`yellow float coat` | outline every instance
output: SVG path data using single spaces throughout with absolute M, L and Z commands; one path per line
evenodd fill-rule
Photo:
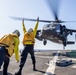
M 17 35 L 15 34 L 6 34 L 8 35 L 4 35 L 0 40 L 0 46 L 5 46 L 6 44 L 6 48 L 10 57 L 14 54 L 12 53 L 15 53 L 15 57 L 18 62 L 19 60 L 19 54 L 18 50 L 20 49 L 18 49 L 19 43 L 19 39 Z

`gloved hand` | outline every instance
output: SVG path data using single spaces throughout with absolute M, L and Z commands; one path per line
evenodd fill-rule
M 19 60 L 16 62 L 19 63 Z
M 24 23 L 24 19 L 23 17 L 22 23 Z
M 38 23 L 39 21 L 39 16 L 37 19 Z

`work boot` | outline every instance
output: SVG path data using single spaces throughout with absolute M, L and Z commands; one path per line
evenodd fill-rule
M 23 69 L 22 65 L 21 68 L 20 66 L 18 72 L 15 73 L 15 75 L 22 75 L 22 67 Z
M 22 75 L 20 71 L 19 71 L 14 74 L 16 75 Z
M 36 71 L 36 67 L 34 63 L 33 66 L 33 71 Z
M 20 67 L 18 71 L 18 72 L 15 73 L 15 75 L 22 75 L 22 67 Z

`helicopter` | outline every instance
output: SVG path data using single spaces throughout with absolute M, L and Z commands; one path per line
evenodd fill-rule
M 76 33 L 76 30 L 72 29 L 68 29 L 65 25 L 62 25 L 62 23 L 71 22 L 76 22 L 76 21 L 65 21 L 59 20 L 58 15 L 58 8 L 60 0 L 46 0 L 48 4 L 48 5 L 50 8 L 51 10 L 52 8 L 53 15 L 55 20 L 54 21 L 46 20 L 40 20 L 39 18 L 39 22 L 41 22 L 50 23 L 45 25 L 44 25 L 42 29 L 41 30 L 37 30 L 36 39 L 41 40 L 39 41 L 43 41 L 43 44 L 46 45 L 47 44 L 47 40 L 49 40 L 55 43 L 58 43 L 63 45 L 63 48 L 67 47 L 65 46 L 67 45 L 76 43 L 73 41 L 68 41 L 67 35 L 68 37 L 69 33 L 71 36 L 75 31 Z M 11 17 L 11 18 L 19 20 L 23 20 L 22 19 L 29 21 L 38 21 L 35 19 L 25 18 L 15 17 Z M 55 2 L 55 6 L 54 4 Z

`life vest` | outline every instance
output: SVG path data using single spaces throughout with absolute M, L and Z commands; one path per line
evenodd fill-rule
M 0 39 L 0 46 L 4 45 L 6 48 L 8 52 L 9 56 L 13 56 L 12 55 L 14 52 L 14 37 L 16 37 L 18 36 L 13 34 L 9 34 L 4 36 Z
M 23 45 L 25 45 L 30 44 L 28 45 L 33 44 L 35 43 L 34 34 L 33 32 L 29 33 L 27 31 L 24 35 L 23 41 Z

